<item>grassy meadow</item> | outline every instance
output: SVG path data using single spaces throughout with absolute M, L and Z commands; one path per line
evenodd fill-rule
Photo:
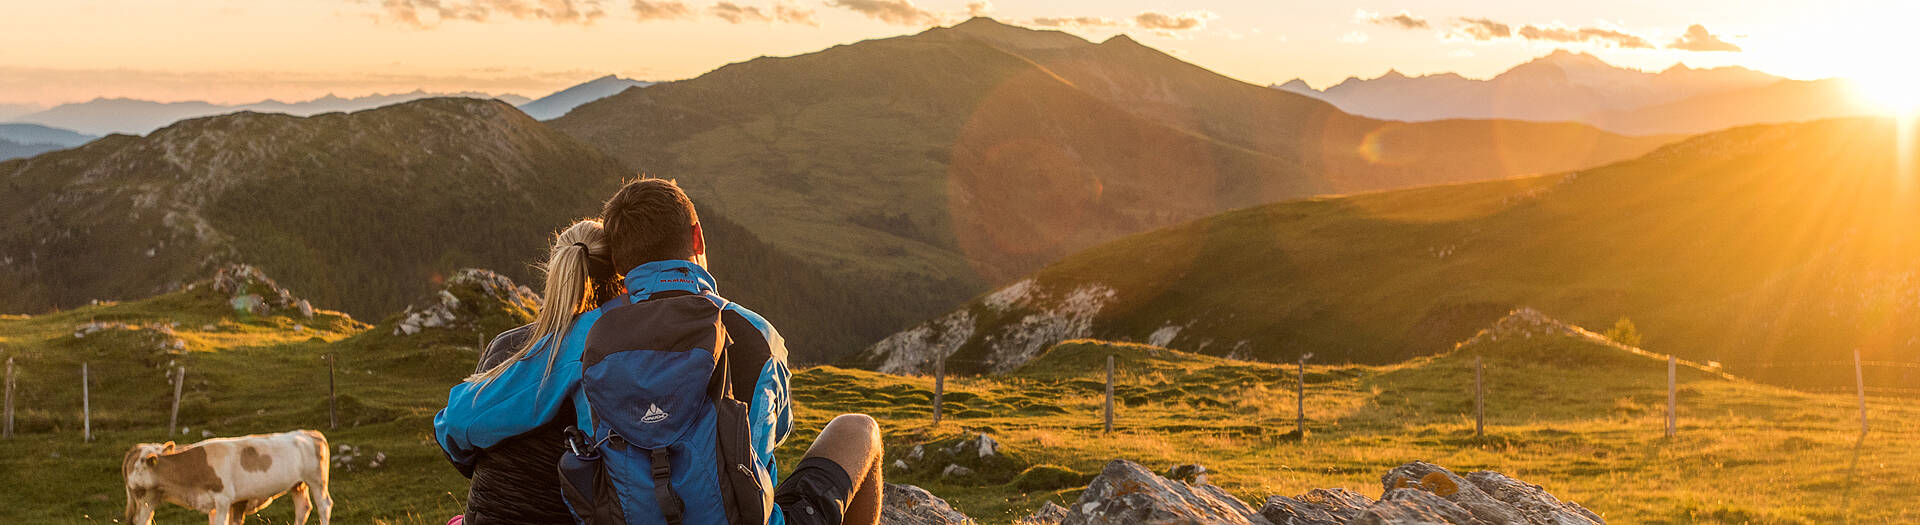
M 1395 365 L 1308 366 L 1305 373 L 1309 433 L 1303 441 L 1294 436 L 1296 369 L 1292 366 L 1233 361 L 1132 344 L 1086 341 L 1064 343 L 1010 376 L 946 378 L 944 422 L 930 426 L 931 379 L 828 367 L 800 369 L 792 382 L 799 430 L 779 453 L 789 469 L 820 426 L 839 412 L 870 412 L 886 426 L 889 464 L 924 443 L 925 457 L 888 472 L 889 481 L 922 485 L 984 523 L 1009 523 L 1049 500 L 1068 504 L 1110 458 L 1131 458 L 1157 470 L 1197 461 L 1212 470 L 1211 480 L 1256 505 L 1269 494 L 1293 495 L 1317 487 L 1347 487 L 1378 497 L 1380 474 L 1393 466 L 1420 458 L 1460 471 L 1496 469 L 1588 506 L 1614 523 L 1880 523 L 1920 521 L 1920 503 L 1910 498 L 1920 453 L 1908 445 L 1920 437 L 1920 405 L 1903 398 L 1870 398 L 1871 431 L 1856 457 L 1857 411 L 1852 396 L 1801 393 L 1682 367 L 1679 437 L 1663 438 L 1666 363 L 1575 338 L 1507 339 Z M 465 485 L 431 441 L 431 416 L 444 402 L 445 388 L 471 370 L 478 331 L 434 331 L 403 338 L 326 311 L 311 319 L 235 316 L 206 290 L 37 316 L 0 318 L 0 352 L 17 360 L 18 437 L 0 443 L 0 523 L 112 523 L 124 507 L 118 462 L 132 443 L 165 439 L 169 363 L 188 368 L 180 443 L 197 441 L 204 430 L 222 436 L 312 427 L 363 451 L 352 467 L 334 469 L 332 486 L 339 523 L 439 524 L 461 510 Z M 1487 437 L 1473 437 L 1472 356 L 1486 361 Z M 1116 432 L 1103 435 L 1100 427 L 1105 358 L 1117 358 Z M 81 442 L 78 370 L 82 360 L 91 365 L 94 442 Z M 978 432 L 989 432 L 1002 446 L 996 458 L 955 457 L 943 449 Z M 328 353 L 336 355 L 341 429 L 325 431 Z M 255 517 L 254 523 L 285 523 L 292 507 L 283 500 Z M 192 523 L 205 519 L 171 506 L 157 514 L 162 523 Z M 126 323 L 117 327 L 74 338 L 75 328 L 91 322 Z M 942 478 L 940 471 L 950 462 L 972 468 L 972 476 Z M 380 468 L 366 468 L 366 457 L 378 451 L 389 458 Z

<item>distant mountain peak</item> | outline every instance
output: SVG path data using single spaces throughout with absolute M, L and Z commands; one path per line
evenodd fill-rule
M 1101 45 L 1123 45 L 1140 46 L 1144 47 L 1144 45 L 1133 39 L 1125 33 L 1121 33 L 1113 36 L 1102 42 Z
M 1271 86 L 1278 89 L 1305 94 L 1319 92 L 1313 88 L 1307 82 L 1299 78 L 1294 78 L 1284 83 Z
M 1004 23 L 990 17 L 974 17 L 966 21 L 947 28 L 936 28 L 922 34 L 938 34 L 946 30 L 979 39 L 995 46 L 1016 49 L 1051 49 L 1070 48 L 1091 45 L 1088 41 L 1077 36 L 1057 30 L 1028 28 Z

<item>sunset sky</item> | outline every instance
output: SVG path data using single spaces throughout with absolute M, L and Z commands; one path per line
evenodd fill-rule
M 1919 2 L 1907 0 L 1619 0 L 1603 2 L 1530 0 L 1206 1 L 1077 0 L 1048 2 L 957 0 L 192 0 L 5 0 L 0 5 L 0 104 L 52 105 L 104 96 L 239 103 L 268 98 L 297 101 L 332 93 L 349 96 L 423 89 L 540 95 L 608 73 L 649 80 L 681 79 L 760 55 L 791 55 L 870 38 L 907 34 L 982 14 L 1010 23 L 1062 29 L 1097 41 L 1121 32 L 1187 60 L 1245 81 L 1268 85 L 1299 77 L 1320 88 L 1350 76 L 1375 77 L 1392 68 L 1410 74 L 1453 71 L 1481 79 L 1558 47 L 1589 51 L 1615 64 L 1656 71 L 1680 62 L 1696 67 L 1741 65 L 1795 78 L 1850 76 L 1913 87 L 1907 66 L 1882 63 L 1888 53 L 1919 48 L 1908 26 L 1920 17 Z

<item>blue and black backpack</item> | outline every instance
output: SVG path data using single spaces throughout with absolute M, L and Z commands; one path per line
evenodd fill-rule
M 731 342 L 722 318 L 728 302 L 712 293 L 664 292 L 636 302 L 624 295 L 608 305 L 589 331 L 582 357 L 582 386 L 591 408 L 592 433 L 569 427 L 569 449 L 559 461 L 563 496 L 577 520 L 590 525 L 765 525 L 773 508 L 770 475 L 751 447 L 746 403 L 734 397 L 727 349 Z

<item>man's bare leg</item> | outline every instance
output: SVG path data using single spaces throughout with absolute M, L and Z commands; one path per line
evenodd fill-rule
M 844 516 L 843 525 L 873 525 L 878 523 L 881 509 L 883 450 L 879 428 L 874 419 L 864 414 L 842 414 L 828 424 L 806 452 L 804 457 L 822 457 L 832 461 L 844 470 L 852 481 L 853 493 L 849 495 L 848 508 Z

